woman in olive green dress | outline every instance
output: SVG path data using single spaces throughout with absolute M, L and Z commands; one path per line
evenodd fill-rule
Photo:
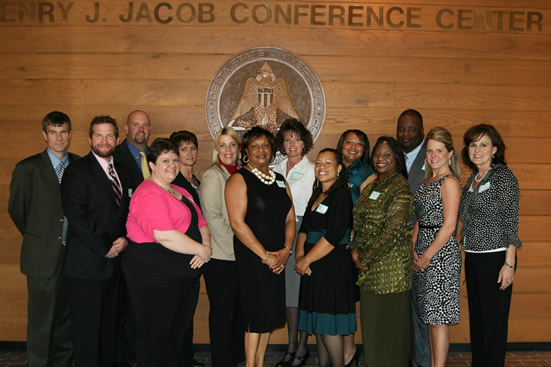
M 360 286 L 360 304 L 363 346 L 366 365 L 370 366 L 385 367 L 408 366 L 411 341 L 410 330 L 410 299 L 413 266 L 412 221 L 414 211 L 413 196 L 407 178 L 404 154 L 395 139 L 391 137 L 379 137 L 372 153 L 372 159 L 378 178 L 367 185 L 353 209 L 354 239 L 349 245 L 355 265 L 360 270 L 357 284 Z

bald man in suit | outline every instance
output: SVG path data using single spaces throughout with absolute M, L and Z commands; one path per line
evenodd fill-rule
M 414 194 L 418 189 L 420 185 L 420 181 L 424 178 L 425 170 L 426 143 L 424 139 L 424 132 L 422 115 L 417 111 L 409 108 L 400 114 L 397 124 L 396 137 L 406 156 L 406 165 L 408 172 L 408 180 Z M 422 323 L 418 317 L 417 312 L 417 306 L 415 285 L 413 283 L 411 301 L 411 311 L 414 347 L 414 355 L 415 361 L 419 366 L 428 367 L 431 365 L 431 358 L 428 331 L 428 326 Z M 416 219 L 412 220 L 415 224 Z
M 71 332 L 68 311 L 63 292 L 62 270 L 65 262 L 66 250 L 66 234 L 67 224 L 62 207 L 60 182 L 66 168 L 81 157 L 68 152 L 72 134 L 70 119 L 65 113 L 54 111 L 47 114 L 42 121 L 42 134 L 47 145 L 47 149 L 18 163 L 15 168 L 10 186 L 8 209 L 10 216 L 23 237 L 20 262 L 21 272 L 27 276 L 28 298 L 27 353 L 29 367 L 55 366 L 66 367 L 72 366 L 72 347 Z

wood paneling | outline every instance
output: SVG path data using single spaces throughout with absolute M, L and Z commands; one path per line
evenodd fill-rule
M 249 48 L 267 46 L 284 48 L 298 55 L 316 72 L 325 90 L 327 110 L 325 123 L 310 157 L 326 146 L 334 147 L 342 131 L 352 128 L 365 130 L 373 144 L 379 135 L 395 135 L 396 118 L 406 108 L 417 108 L 424 116 L 425 132 L 437 125 L 448 127 L 453 136 L 457 152 L 462 149 L 462 135 L 472 124 L 491 123 L 500 131 L 507 145 L 507 161 L 519 180 L 521 195 L 519 230 L 524 246 L 518 253 L 519 266 L 515 282 L 510 322 L 509 342 L 551 342 L 551 284 L 551 162 L 551 130 L 548 125 L 551 101 L 551 3 L 543 0 L 439 0 L 428 2 L 397 0 L 368 4 L 335 0 L 301 1 L 300 4 L 416 8 L 422 8 L 421 28 L 391 29 L 386 23 L 383 27 L 318 26 L 301 19 L 298 25 L 247 23 L 239 26 L 229 20 L 228 10 L 234 2 L 214 0 L 216 21 L 160 24 L 154 20 L 124 23 L 117 18 L 129 4 L 112 0 L 99 1 L 107 21 L 95 24 L 86 22 L 84 16 L 91 13 L 95 1 L 86 0 L 75 3 L 66 22 L 56 7 L 55 22 L 44 21 L 4 22 L 0 15 L 0 91 L 1 125 L 0 144 L 0 238 L 0 340 L 25 340 L 26 292 L 25 279 L 19 272 L 19 256 L 21 237 L 6 212 L 11 173 L 17 161 L 44 149 L 40 120 L 50 110 L 60 110 L 69 114 L 73 122 L 72 151 L 82 155 L 88 152 L 88 123 L 97 114 L 110 114 L 118 120 L 122 135 L 126 114 L 135 109 L 143 109 L 150 114 L 153 126 L 152 138 L 169 135 L 173 130 L 188 129 L 196 132 L 199 139 L 199 158 L 195 171 L 200 175 L 210 164 L 212 139 L 205 120 L 205 99 L 208 86 L 218 69 L 235 54 Z M 436 12 L 443 8 L 483 13 L 487 10 L 540 12 L 543 16 L 541 32 L 475 29 L 443 30 L 435 25 Z M 195 323 L 195 343 L 208 343 L 208 302 L 203 283 Z M 462 322 L 450 329 L 452 342 L 468 342 L 468 317 L 465 287 L 462 283 Z M 285 328 L 274 333 L 270 342 L 284 344 L 287 338 Z M 299 1 L 273 1 L 268 6 L 293 4 Z M 150 9 L 161 1 L 145 0 Z M 244 0 L 249 7 L 265 3 Z M 463 165 L 462 182 L 470 171 Z

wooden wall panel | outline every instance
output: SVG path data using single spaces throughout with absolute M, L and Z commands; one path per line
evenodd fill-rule
M 352 127 L 366 131 L 372 144 L 379 135 L 394 135 L 397 116 L 406 108 L 416 108 L 424 115 L 425 131 L 437 125 L 446 126 L 453 135 L 457 151 L 461 149 L 462 135 L 467 128 L 478 123 L 493 123 L 502 134 L 508 147 L 507 160 L 518 178 L 521 190 L 520 236 L 525 246 L 518 253 L 519 264 L 511 311 L 509 342 L 551 342 L 551 287 L 547 281 L 551 276 L 551 131 L 547 123 L 551 108 L 551 3 L 544 0 L 435 0 L 428 3 L 415 0 L 393 0 L 367 4 L 373 7 L 422 8 L 421 28 L 322 26 L 311 25 L 303 19 L 298 25 L 246 23 L 238 26 L 228 19 L 228 10 L 234 2 L 214 0 L 216 21 L 211 23 L 173 23 L 164 25 L 143 19 L 139 22 L 122 23 L 116 19 L 129 2 L 100 0 L 102 9 L 109 12 L 106 22 L 95 24 L 84 21 L 95 1 L 76 1 L 66 22 L 57 8 L 54 23 L 29 20 L 6 22 L 0 6 L 0 109 L 0 124 L 4 132 L 0 137 L 0 259 L 0 341 L 25 340 L 26 304 L 25 278 L 19 273 L 20 236 L 6 212 L 11 174 L 16 162 L 43 149 L 44 145 L 40 132 L 40 120 L 50 110 L 60 110 L 69 114 L 73 122 L 72 151 L 82 155 L 88 152 L 88 123 L 96 114 L 110 114 L 118 120 L 121 131 L 128 112 L 141 108 L 150 114 L 154 128 L 152 138 L 169 135 L 173 130 L 188 129 L 196 132 L 199 139 L 199 159 L 195 171 L 200 175 L 210 164 L 212 141 L 205 119 L 206 90 L 218 69 L 235 54 L 249 48 L 264 46 L 280 47 L 298 55 L 316 72 L 325 90 L 327 111 L 325 123 L 310 158 L 325 146 L 334 147 L 341 132 Z M 481 12 L 498 9 L 503 11 L 538 12 L 543 16 L 541 31 L 438 29 L 433 21 L 437 11 L 443 8 Z M 203 286 L 196 316 L 196 343 L 208 343 L 208 302 Z M 452 342 L 468 342 L 468 318 L 466 292 L 462 283 L 462 322 L 450 329 Z M 320 0 L 299 2 L 303 4 L 366 5 L 360 2 Z M 286 331 L 282 329 L 274 333 L 271 343 L 286 344 Z M 248 7 L 263 3 L 258 0 L 244 0 Z M 153 8 L 161 0 L 146 0 L 147 7 Z M 299 3 L 291 1 L 273 1 L 269 5 Z M 468 177 L 468 169 L 463 167 L 462 182 Z M 38 2 L 24 0 L 25 5 Z

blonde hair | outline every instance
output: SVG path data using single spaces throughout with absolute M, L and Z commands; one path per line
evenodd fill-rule
M 449 131 L 443 127 L 438 126 L 431 129 L 428 133 L 426 137 L 426 143 L 430 140 L 434 140 L 443 144 L 448 151 L 453 153 L 452 154 L 449 164 L 450 169 L 455 175 L 460 176 L 460 168 L 456 152 L 453 145 L 453 140 L 451 135 Z M 428 163 L 425 163 L 425 176 L 422 182 L 425 182 L 432 177 L 433 173 L 432 169 Z
M 218 151 L 217 149 L 221 136 L 230 136 L 238 145 L 238 150 L 237 163 L 239 163 L 241 154 L 241 139 L 237 133 L 233 128 L 229 127 L 225 127 L 218 131 L 215 137 L 213 149 L 212 160 L 212 164 L 220 166 L 220 163 L 218 157 Z

